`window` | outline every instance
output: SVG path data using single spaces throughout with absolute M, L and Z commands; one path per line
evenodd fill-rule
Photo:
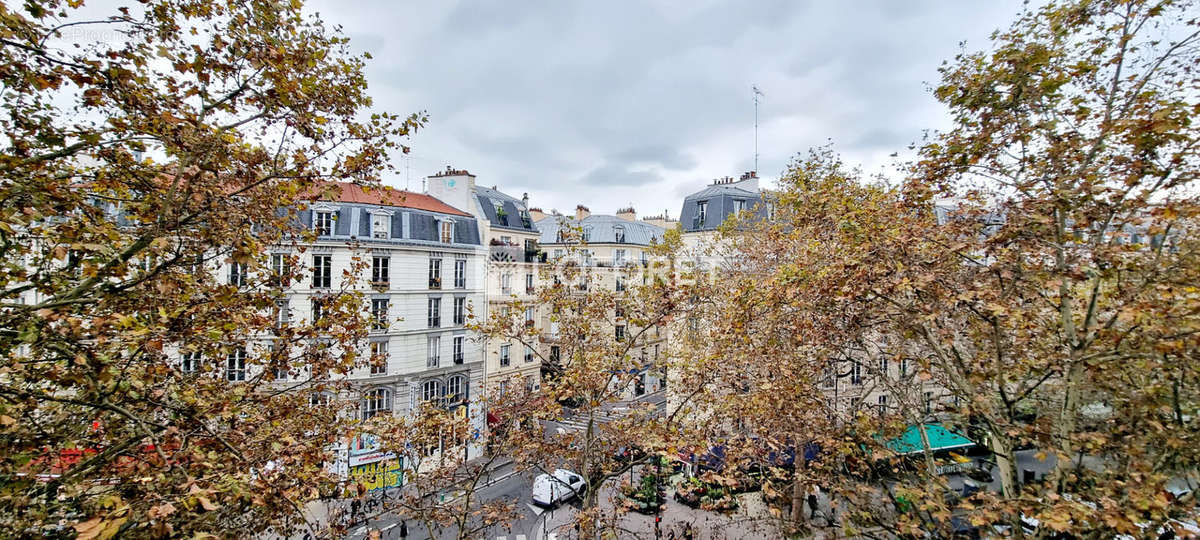
M 439 366 L 440 362 L 440 336 L 430 336 L 428 339 L 428 347 L 427 368 L 435 368 Z
M 625 334 L 626 327 L 623 325 L 616 325 L 615 328 L 615 339 L 618 341 L 624 341 L 626 332 Z
M 373 239 L 388 239 L 390 236 L 390 215 L 379 213 L 375 213 L 371 215 L 371 234 Z
M 851 384 L 858 385 L 862 384 L 862 366 L 859 361 L 855 360 L 852 365 Z
M 887 395 L 879 395 L 877 399 L 878 411 L 881 416 L 886 415 L 887 411 Z
M 190 351 L 182 355 L 180 367 L 181 372 L 188 374 L 193 374 L 197 372 L 202 358 L 202 353 L 199 351 Z
M 619 275 L 615 277 L 615 292 L 622 292 L 626 290 L 626 286 L 625 285 L 623 276 Z
M 694 227 L 700 227 L 704 225 L 706 221 L 707 209 L 707 201 L 701 201 L 697 203 L 697 214 L 696 212 Z
M 624 310 L 623 306 L 622 306 L 618 304 L 614 309 L 614 313 L 616 318 L 624 318 L 625 314 L 625 310 Z
M 553 251 L 553 257 L 557 259 L 563 257 L 564 253 L 564 249 L 556 249 L 554 250 Z
M 390 412 L 391 408 L 391 392 L 383 388 L 377 388 L 367 391 L 364 395 L 361 406 L 362 416 L 363 420 L 369 419 L 377 415 Z
M 275 310 L 275 321 L 276 327 L 282 328 L 288 325 L 290 320 L 290 313 L 289 300 L 285 298 L 276 301 Z
M 900 376 L 903 377 L 907 375 L 908 371 L 909 359 L 907 358 L 902 358 L 900 361 L 899 371 Z
M 643 250 L 640 254 L 641 263 L 643 267 L 649 266 L 648 265 L 648 254 L 644 251 Z M 643 274 L 644 276 L 647 274 Z
M 449 377 L 447 381 L 447 387 L 446 391 L 447 401 L 452 404 L 456 404 L 465 401 L 467 388 L 466 377 L 459 375 Z
M 614 227 L 614 234 L 616 243 L 625 243 L 625 228 L 619 225 Z
M 531 273 L 525 273 L 525 288 L 526 294 L 534 294 L 535 290 L 534 285 L 534 275 Z
M 440 298 L 428 298 L 428 328 L 440 328 Z
M 332 264 L 332 255 L 313 255 L 313 273 L 312 288 L 331 288 Z
M 228 284 L 232 285 L 236 287 L 241 287 L 245 284 L 247 271 L 247 265 L 244 263 L 232 262 L 229 267 Z
M 466 278 L 466 259 L 458 259 L 455 261 L 454 288 L 465 288 Z
M 332 402 L 332 398 L 331 394 L 323 392 L 314 392 L 310 394 L 309 405 L 314 407 L 326 405 L 330 404 Z
M 736 199 L 732 202 L 734 202 L 734 212 L 737 213 L 744 212 L 745 208 L 746 201 L 742 199 Z
M 460 326 L 465 324 L 465 305 L 466 297 L 456 297 L 453 301 L 453 319 L 455 325 Z
M 932 413 L 932 406 L 933 396 L 932 392 L 924 392 L 924 407 L 926 415 Z
M 534 326 L 535 316 L 535 308 L 531 306 L 525 308 L 525 323 L 526 327 L 531 328 Z
M 437 380 L 430 380 L 423 383 L 422 388 L 422 399 L 425 401 L 433 401 L 439 398 L 440 385 Z
M 385 298 L 372 299 L 371 306 L 372 330 L 386 330 L 389 324 L 388 318 L 389 300 Z
M 439 258 L 431 258 L 429 261 L 429 289 L 441 289 L 441 266 L 442 260 Z
M 452 341 L 453 349 L 453 360 L 454 364 L 464 364 L 464 348 L 465 336 L 455 336 Z
M 506 367 L 510 365 L 510 345 L 506 344 L 500 346 L 500 367 Z
M 613 261 L 615 265 L 621 265 L 624 263 L 626 256 L 626 249 L 615 249 L 614 254 Z
M 504 396 L 507 392 L 508 381 L 500 381 L 498 385 L 498 396 Z
M 334 212 L 326 210 L 319 210 L 314 212 L 314 217 L 313 224 L 314 230 L 318 236 L 326 237 L 333 235 L 335 216 Z
M 370 343 L 370 350 L 371 354 L 370 363 L 370 375 L 375 376 L 386 375 L 388 366 L 388 342 L 384 341 L 379 341 Z
M 453 233 L 454 223 L 451 221 L 440 221 L 440 238 L 442 243 L 453 243 Z
M 551 362 L 558 362 L 560 359 L 561 350 L 559 345 L 552 345 L 550 348 L 550 353 L 549 358 Z
M 501 286 L 502 292 L 506 294 L 511 292 L 511 284 L 512 274 L 507 272 L 501 275 Z
M 276 253 L 271 255 L 271 284 L 278 286 L 286 286 L 289 284 L 291 271 L 291 259 L 288 254 Z
M 524 355 L 524 360 L 527 364 L 533 362 L 534 357 L 534 353 L 532 348 L 526 345 Z
M 889 370 L 889 358 L 884 357 L 879 360 L 879 369 L 881 377 L 887 377 Z
M 383 256 L 374 256 L 372 259 L 372 267 L 371 282 L 377 284 L 387 284 L 390 280 L 390 258 Z
M 311 322 L 314 324 L 324 316 L 324 303 L 323 299 L 314 298 L 311 302 L 311 307 L 312 315 Z
M 591 237 L 591 227 L 585 227 L 582 231 L 582 242 L 589 242 Z
M 511 236 L 503 235 L 501 236 L 500 237 L 500 242 L 505 245 L 513 245 L 512 239 Z
M 245 349 L 240 347 L 230 352 L 227 357 L 226 378 L 230 382 L 246 381 L 246 353 Z
M 660 346 L 659 344 L 655 344 L 653 350 L 654 351 L 653 355 L 653 359 L 656 363 L 658 361 L 660 352 Z

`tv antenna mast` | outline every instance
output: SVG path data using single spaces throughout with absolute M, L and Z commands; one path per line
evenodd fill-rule
M 758 160 L 759 156 L 758 149 L 758 117 L 759 97 L 765 97 L 765 95 L 756 85 L 752 85 L 753 96 L 755 108 L 754 119 L 754 170 L 756 174 L 758 171 Z

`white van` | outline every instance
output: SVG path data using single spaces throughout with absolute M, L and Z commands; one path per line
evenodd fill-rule
M 582 493 L 585 488 L 585 482 L 580 476 L 566 469 L 557 469 L 552 474 L 541 474 L 535 478 L 532 488 L 532 500 L 534 504 L 549 507 L 570 499 Z

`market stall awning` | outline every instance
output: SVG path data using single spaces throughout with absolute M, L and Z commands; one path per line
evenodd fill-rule
M 958 434 L 939 424 L 924 424 L 931 451 L 945 451 L 973 446 L 975 443 L 963 436 Z M 908 426 L 903 434 L 886 442 L 885 446 L 895 452 L 904 455 L 923 452 L 923 447 L 919 425 Z

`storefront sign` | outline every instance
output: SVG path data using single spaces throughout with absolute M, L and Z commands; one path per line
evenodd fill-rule
M 349 476 L 352 484 L 362 484 L 368 490 L 382 489 L 401 486 L 403 475 L 401 460 L 397 459 L 389 459 L 385 461 L 377 461 L 363 465 L 351 466 L 349 470 Z

